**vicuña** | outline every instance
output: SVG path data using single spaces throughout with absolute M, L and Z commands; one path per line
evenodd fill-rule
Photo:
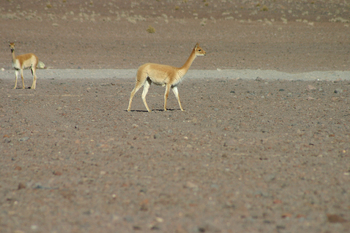
M 181 111 L 183 111 L 179 96 L 177 87 L 181 81 L 183 77 L 187 72 L 195 58 L 198 56 L 203 56 L 207 53 L 199 46 L 198 42 L 193 49 L 191 54 L 186 62 L 183 66 L 179 68 L 171 66 L 151 63 L 147 63 L 139 67 L 137 72 L 136 83 L 134 89 L 132 90 L 127 111 L 130 111 L 133 97 L 138 90 L 143 86 L 144 86 L 142 95 L 142 99 L 145 106 L 148 111 L 151 112 L 147 104 L 146 100 L 146 96 L 150 86 L 152 83 L 166 87 L 164 97 L 164 111 L 166 111 L 167 101 L 168 95 L 171 88 L 173 92 L 178 101 Z
M 22 81 L 22 88 L 25 89 L 25 87 L 23 75 L 23 70 L 27 68 L 30 68 L 33 76 L 33 82 L 31 88 L 31 89 L 35 89 L 36 87 L 36 82 L 37 78 L 36 73 L 36 68 L 38 64 L 39 61 L 37 56 L 32 53 L 31 53 L 20 55 L 16 57 L 15 54 L 15 43 L 10 41 L 9 45 L 12 55 L 12 65 L 15 70 L 15 85 L 13 89 L 17 89 L 17 84 L 18 74 L 20 70 Z

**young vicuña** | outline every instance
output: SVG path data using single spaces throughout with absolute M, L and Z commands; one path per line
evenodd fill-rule
M 22 88 L 25 89 L 23 74 L 23 70 L 27 68 L 30 68 L 33 76 L 33 82 L 31 88 L 31 89 L 35 89 L 36 87 L 36 82 L 37 78 L 36 73 L 36 68 L 38 64 L 39 61 L 37 56 L 32 53 L 31 53 L 20 55 L 16 57 L 15 54 L 15 43 L 10 41 L 9 45 L 12 55 L 12 65 L 15 70 L 15 76 L 16 76 L 14 89 L 16 89 L 17 85 L 18 74 L 20 70 L 22 81 Z
M 130 111 L 133 97 L 138 90 L 143 86 L 144 86 L 142 95 L 142 99 L 145 106 L 148 111 L 151 112 L 147 104 L 146 100 L 146 96 L 150 86 L 152 83 L 166 87 L 164 97 L 164 111 L 166 111 L 167 101 L 168 95 L 171 88 L 177 99 L 180 107 L 181 111 L 183 111 L 178 92 L 177 86 L 181 81 L 183 77 L 187 72 L 195 58 L 198 56 L 203 56 L 207 53 L 199 46 L 198 42 L 193 49 L 191 54 L 186 62 L 183 66 L 179 68 L 171 66 L 151 63 L 147 63 L 139 67 L 137 72 L 136 83 L 134 89 L 132 90 L 127 111 Z

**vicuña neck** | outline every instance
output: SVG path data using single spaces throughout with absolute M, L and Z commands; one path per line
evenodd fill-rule
M 15 51 L 13 50 L 11 50 L 12 56 L 12 61 L 14 64 L 16 59 L 15 55 Z
M 188 70 L 196 57 L 195 52 L 195 50 L 193 49 L 191 54 L 190 55 L 188 59 L 182 67 L 178 69 L 181 71 L 181 73 L 185 74 Z

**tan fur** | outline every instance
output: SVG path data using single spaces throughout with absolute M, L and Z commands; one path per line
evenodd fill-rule
M 183 66 L 179 68 L 171 66 L 151 63 L 147 63 L 139 67 L 137 72 L 136 83 L 134 89 L 132 90 L 127 111 L 130 111 L 131 107 L 132 100 L 136 92 L 143 86 L 144 86 L 142 95 L 142 99 L 147 110 L 151 112 L 147 104 L 146 100 L 146 96 L 149 88 L 152 83 L 159 85 L 165 86 L 166 88 L 164 96 L 164 111 L 166 111 L 167 100 L 170 89 L 172 89 L 174 94 L 178 101 L 181 111 L 183 111 L 178 92 L 177 86 L 181 81 L 183 77 L 187 72 L 195 58 L 198 56 L 203 56 L 207 53 L 197 43 L 193 49 L 191 55 Z
M 35 89 L 36 87 L 36 82 L 37 78 L 36 73 L 36 69 L 38 62 L 39 61 L 37 56 L 31 53 L 15 56 L 15 43 L 11 42 L 9 45 L 10 49 L 11 47 L 12 59 L 12 65 L 15 70 L 15 76 L 16 76 L 14 89 L 18 88 L 17 87 L 18 72 L 20 71 L 21 75 L 22 83 L 22 89 L 25 89 L 25 87 L 23 75 L 23 70 L 27 68 L 30 68 L 33 76 L 33 82 L 31 88 L 31 89 Z

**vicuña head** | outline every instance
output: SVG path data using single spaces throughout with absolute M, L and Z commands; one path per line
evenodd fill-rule
M 166 87 L 164 98 L 164 111 L 166 111 L 167 100 L 170 89 L 172 89 L 173 92 L 178 101 L 181 111 L 183 111 L 178 92 L 177 86 L 181 81 L 183 77 L 187 72 L 195 58 L 198 56 L 203 56 L 207 53 L 199 46 L 198 42 L 193 49 L 188 59 L 183 66 L 179 68 L 167 65 L 156 64 L 152 63 L 147 63 L 139 67 L 137 73 L 135 86 L 131 93 L 129 104 L 127 111 L 130 111 L 131 107 L 132 100 L 136 92 L 143 86 L 144 86 L 142 97 L 143 102 L 147 110 L 151 112 L 147 104 L 146 100 L 146 96 L 149 88 L 152 83 Z
M 23 74 L 23 69 L 28 68 L 30 68 L 33 76 L 33 82 L 31 88 L 31 89 L 35 89 L 36 87 L 36 82 L 37 78 L 36 73 L 36 68 L 39 61 L 36 55 L 35 55 L 31 53 L 20 55 L 16 57 L 15 54 L 15 43 L 10 41 L 9 45 L 12 55 L 12 65 L 15 70 L 15 84 L 14 89 L 16 89 L 17 85 L 18 74 L 20 70 L 22 81 L 22 88 L 25 89 Z

